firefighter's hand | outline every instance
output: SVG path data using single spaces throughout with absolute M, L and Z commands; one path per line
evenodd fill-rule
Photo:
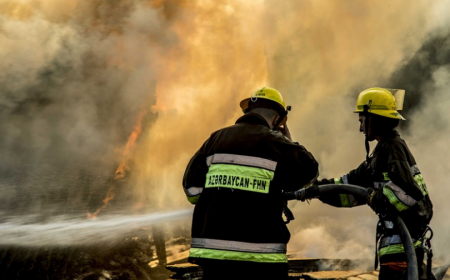
M 282 127 L 279 128 L 279 131 L 286 137 L 290 140 L 292 141 L 292 137 L 288 127 L 286 122 Z

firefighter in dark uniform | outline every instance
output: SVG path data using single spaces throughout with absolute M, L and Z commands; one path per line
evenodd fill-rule
M 302 146 L 292 141 L 286 125 L 281 128 L 282 132 L 276 130 L 287 121 L 287 108 L 280 93 L 273 88 L 263 87 L 253 93 L 251 97 L 243 100 L 240 105 L 245 114 L 237 120 L 234 125 L 218 130 L 212 134 L 190 160 L 183 178 L 183 187 L 189 201 L 195 205 L 192 224 L 192 240 L 189 261 L 203 267 L 203 279 L 288 279 L 286 248 L 290 234 L 283 220 L 282 215 L 284 203 L 283 192 L 294 191 L 314 182 L 318 175 L 318 164 L 312 155 Z
M 367 155 L 366 160 L 357 168 L 338 178 L 321 180 L 318 184 L 350 184 L 362 186 L 368 189 L 369 193 L 367 201 L 362 201 L 351 195 L 344 194 L 323 196 L 319 198 L 323 202 L 338 207 L 353 207 L 367 203 L 380 217 L 377 230 L 378 255 L 380 264 L 379 280 L 390 279 L 401 279 L 405 276 L 406 264 L 406 257 L 399 233 L 389 218 L 390 214 L 394 213 L 399 215 L 405 223 L 413 240 L 420 271 L 424 256 L 424 252 L 421 248 L 423 236 L 432 217 L 432 206 L 426 185 L 414 157 L 404 141 L 395 129 L 401 120 L 405 120 L 398 112 L 402 106 L 405 91 L 380 88 L 369 88 L 359 94 L 355 113 L 359 113 L 360 131 L 365 134 Z M 374 140 L 378 142 L 370 157 L 368 142 Z M 313 188 L 309 191 L 313 193 Z

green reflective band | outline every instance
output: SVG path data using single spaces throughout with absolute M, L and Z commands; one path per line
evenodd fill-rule
M 208 249 L 223 250 L 244 252 L 251 253 L 286 253 L 286 244 L 280 243 L 251 243 L 239 241 L 225 240 L 216 239 L 200 238 L 192 238 L 191 243 L 191 248 L 199 248 Z
M 379 255 L 380 257 L 385 255 L 392 254 L 405 253 L 404 248 L 402 244 L 392 244 L 394 245 L 389 245 L 386 247 L 380 249 L 379 251 Z M 419 240 L 414 243 L 414 248 L 417 248 L 421 246 L 422 242 L 423 241 Z
M 424 196 L 428 194 L 428 189 L 427 191 L 426 185 L 423 178 L 421 174 L 418 174 L 414 176 L 414 179 L 415 181 L 419 186 L 422 192 L 422 193 Z
M 342 179 L 341 177 L 337 178 L 334 178 L 335 185 L 336 184 L 343 184 Z
M 339 194 L 341 203 L 342 208 L 343 207 L 351 207 L 351 204 L 349 198 L 347 194 Z
M 221 187 L 251 191 L 261 193 L 268 193 L 271 180 L 272 180 L 275 172 L 260 168 L 227 164 L 212 164 L 209 168 L 209 170 L 206 176 L 205 188 Z
M 199 194 L 195 196 L 187 196 L 188 201 L 192 204 L 196 204 L 198 201 L 200 197 L 200 194 Z
M 286 254 L 280 253 L 253 253 L 241 252 L 222 250 L 206 249 L 200 248 L 191 248 L 190 251 L 189 257 L 196 258 L 214 259 L 221 260 L 246 261 L 252 262 L 267 263 L 287 263 L 287 258 Z
M 388 199 L 393 206 L 395 206 L 396 209 L 401 212 L 402 211 L 409 209 L 409 207 L 400 201 L 397 197 L 392 190 L 385 186 L 383 188 L 383 193 Z
M 385 182 L 386 181 L 390 181 L 390 179 L 388 173 L 389 172 L 384 172 L 382 174 Z

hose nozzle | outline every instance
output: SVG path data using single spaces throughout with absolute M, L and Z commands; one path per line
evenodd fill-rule
M 299 200 L 303 202 L 308 199 L 319 197 L 319 187 L 315 184 L 310 187 L 306 188 L 302 188 L 294 192 L 285 193 L 286 200 Z

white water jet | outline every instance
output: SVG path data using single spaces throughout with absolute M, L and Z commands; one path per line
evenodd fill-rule
M 115 216 L 98 218 L 94 220 L 85 219 L 81 220 L 66 219 L 62 218 L 44 223 L 26 224 L 16 220 L 13 222 L 8 222 L 0 224 L 0 245 L 17 246 L 49 246 L 90 245 L 99 244 L 103 242 L 114 241 L 126 237 L 126 233 L 135 231 L 164 223 L 185 220 L 192 215 L 192 209 L 184 209 L 170 212 L 161 212 L 144 215 L 134 216 Z

